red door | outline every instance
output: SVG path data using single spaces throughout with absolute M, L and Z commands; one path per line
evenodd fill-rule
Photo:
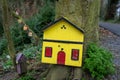
M 65 52 L 64 51 L 60 51 L 59 53 L 58 51 L 57 60 L 57 64 L 60 64 L 65 65 Z

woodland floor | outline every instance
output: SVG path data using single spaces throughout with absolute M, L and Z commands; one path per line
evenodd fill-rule
M 106 48 L 112 52 L 113 56 L 114 60 L 113 58 L 114 65 L 116 69 L 116 70 L 114 75 L 109 75 L 107 79 L 104 80 L 120 80 L 120 36 L 117 36 L 112 33 L 109 31 L 102 28 L 100 30 L 100 42 L 103 47 Z
M 111 51 L 113 55 L 114 59 L 113 61 L 116 69 L 115 74 L 111 75 L 110 75 L 106 78 L 103 80 L 120 80 L 120 36 L 117 36 L 112 33 L 109 31 L 102 28 L 100 28 L 100 44 L 104 47 Z M 33 66 L 31 70 L 33 69 L 37 72 L 34 73 L 33 71 L 33 76 L 35 79 L 36 80 L 40 80 L 39 77 L 39 76 L 41 73 L 42 72 L 49 66 L 44 65 L 40 66 L 42 65 L 40 63 L 39 65 Z M 0 80 L 14 80 L 15 78 L 19 78 L 16 72 L 12 71 L 8 72 L 7 72 L 2 75 L 0 75 Z

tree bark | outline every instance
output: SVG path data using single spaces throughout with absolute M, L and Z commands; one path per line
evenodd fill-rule
M 100 12 L 100 16 L 102 20 L 106 20 L 105 19 L 107 15 L 108 8 L 109 4 L 109 0 L 101 0 L 101 5 Z
M 65 17 L 66 18 L 70 21 L 77 26 L 81 28 L 85 31 L 85 39 L 84 50 L 86 49 L 87 44 L 90 44 L 88 43 L 93 42 L 98 43 L 99 41 L 98 28 L 99 30 L 98 24 L 100 4 L 100 0 L 57 0 L 56 3 L 56 14 L 55 18 L 57 19 L 61 17 Z M 54 65 L 56 66 L 52 65 L 55 67 L 52 67 L 48 74 L 47 79 L 48 80 L 67 80 L 69 79 L 68 78 L 71 74 L 70 70 L 72 69 L 70 68 L 73 68 L 72 73 L 73 71 L 73 78 L 68 80 L 71 80 L 80 80 L 82 77 L 82 68 L 72 67 L 64 66 Z M 86 51 L 84 51 L 84 56 L 85 54 L 85 52 Z
M 12 58 L 14 66 L 15 66 L 16 62 L 15 64 L 15 50 L 13 42 L 10 31 L 9 26 L 9 18 L 8 13 L 9 15 L 7 1 L 6 0 L 2 0 L 2 9 L 3 15 L 2 13 L 3 17 L 3 25 L 5 36 L 7 40 L 8 44 L 8 50 L 11 58 Z

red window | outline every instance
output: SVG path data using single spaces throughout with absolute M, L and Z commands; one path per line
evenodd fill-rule
M 52 57 L 52 48 L 50 47 L 46 47 L 45 50 L 45 57 Z
M 71 59 L 74 60 L 78 60 L 79 58 L 79 50 L 77 49 L 72 49 L 72 54 Z

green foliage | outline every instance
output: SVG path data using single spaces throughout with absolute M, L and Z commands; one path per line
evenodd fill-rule
M 52 2 L 48 1 L 47 0 L 45 4 L 39 11 L 39 12 L 28 20 L 26 20 L 26 22 L 33 31 L 39 36 L 41 36 L 41 28 L 42 28 L 48 24 L 49 23 L 53 21 L 54 21 L 55 11 L 53 4 L 54 5 Z
M 30 75 L 25 75 L 27 76 L 23 76 L 18 79 L 14 79 L 17 80 L 36 80 Z
M 6 50 L 7 44 L 7 40 L 4 38 L 3 37 L 0 41 L 0 54 L 1 54 Z
M 114 69 L 112 60 L 113 58 L 112 59 L 112 54 L 108 51 L 100 47 L 95 44 L 92 43 L 92 45 L 91 43 L 87 49 L 87 53 L 88 57 L 85 59 L 84 68 L 84 69 L 89 71 L 91 74 L 92 78 L 94 78 L 96 80 L 102 80 L 104 77 L 105 76 L 114 72 Z
M 4 71 L 8 71 L 13 67 L 13 63 L 11 57 L 10 59 L 10 55 L 6 52 L 4 52 L 0 57 L 2 66 L 3 66 Z
M 41 61 L 41 58 L 42 56 L 40 52 L 38 52 L 36 56 L 36 60 L 39 61 Z
M 25 49 L 23 50 L 23 54 L 28 58 L 26 59 L 31 59 L 35 57 L 37 49 L 37 47 L 31 47 L 27 49 Z
M 37 80 L 35 79 L 33 74 L 36 74 L 35 70 L 31 71 L 28 71 L 27 74 L 21 75 L 20 78 L 13 79 L 16 80 Z
M 52 0 L 46 0 L 43 6 L 43 8 L 42 6 L 38 13 L 33 16 L 29 19 L 28 19 L 25 21 L 27 25 L 29 25 L 30 28 L 40 37 L 42 35 L 41 30 L 41 28 L 48 24 L 50 22 L 54 20 L 55 13 L 54 10 L 54 4 Z M 28 36 L 27 32 L 23 31 L 23 25 L 21 25 L 16 22 L 14 24 L 10 26 L 11 30 L 9 31 L 11 32 L 15 47 L 17 51 L 20 51 L 24 49 L 24 45 L 32 43 L 32 38 Z M 5 47 L 3 46 L 2 48 L 1 44 L 2 46 L 4 42 L 5 41 L 0 41 L 0 47 L 0 52 L 3 53 L 2 49 L 3 51 L 6 47 L 7 48 L 7 44 L 5 44 L 4 43 Z M 2 32 L 3 30 L 1 28 L 3 27 L 0 27 L 0 29 L 1 30 L 0 32 Z
M 40 60 L 41 58 L 41 54 L 40 53 L 41 47 L 39 46 L 33 46 L 31 47 L 30 47 L 26 49 L 24 49 L 22 53 L 28 58 L 26 59 L 34 59 L 35 58 Z
M 28 44 L 31 43 L 31 40 L 27 33 L 24 31 L 23 30 L 23 25 L 20 25 L 16 22 L 15 24 L 11 26 L 11 32 L 14 43 L 14 44 L 16 48 L 16 50 L 22 50 L 24 47 L 23 48 L 24 44 Z
M 52 2 L 48 1 L 47 2 L 40 10 L 40 11 L 29 19 L 26 20 L 26 24 L 29 25 L 30 28 L 40 37 L 42 35 L 41 30 L 41 28 L 48 24 L 50 22 L 54 20 L 54 7 Z M 33 38 L 32 40 L 32 38 L 28 36 L 27 32 L 23 31 L 23 25 L 21 25 L 16 22 L 15 23 L 15 24 L 11 26 L 11 32 L 15 47 L 17 51 L 20 51 L 24 49 L 24 45 L 32 43 Z
M 16 23 L 10 27 L 11 29 L 10 30 L 14 44 L 16 50 L 18 51 L 23 50 L 25 44 L 27 44 L 31 43 L 31 39 L 30 38 L 27 34 L 28 33 L 24 33 L 26 32 L 22 30 L 22 26 L 17 23 Z M 7 48 L 7 40 L 5 38 L 1 38 L 0 43 L 0 54 L 2 54 Z
M 13 65 L 12 61 L 13 60 L 9 59 L 7 61 L 3 63 L 3 67 L 5 71 L 10 70 Z

